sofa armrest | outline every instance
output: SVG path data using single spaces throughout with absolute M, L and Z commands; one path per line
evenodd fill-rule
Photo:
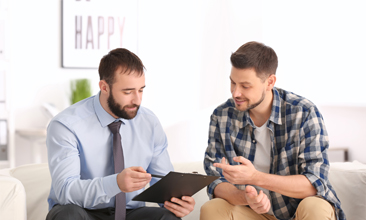
M 24 187 L 21 182 L 17 179 L 13 177 L 4 175 L 0 175 L 0 219 L 15 220 L 27 220 L 26 213 L 26 195 Z
M 24 187 L 27 199 L 26 201 L 27 217 L 28 220 L 34 220 L 45 219 L 48 213 L 48 203 L 47 199 L 50 191 L 51 185 L 51 177 L 49 172 L 48 163 L 43 163 L 41 164 L 30 164 L 24 165 L 14 168 L 10 170 L 10 175 L 20 181 Z

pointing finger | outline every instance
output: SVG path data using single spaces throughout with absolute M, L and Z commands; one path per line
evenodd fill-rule
M 218 168 L 220 168 L 227 172 L 234 171 L 234 169 L 231 165 L 219 163 L 215 163 L 212 165 Z

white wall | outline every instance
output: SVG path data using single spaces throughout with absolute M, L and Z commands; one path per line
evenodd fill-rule
M 275 50 L 279 58 L 278 75 L 279 79 L 277 85 L 302 95 L 319 105 L 333 105 L 366 106 L 366 100 L 363 96 L 363 81 L 366 70 L 364 66 L 366 56 L 364 52 L 366 48 L 366 31 L 365 27 L 366 21 L 364 10 L 366 6 L 366 1 L 319 1 L 311 0 L 309 1 L 267 1 L 264 8 L 263 31 L 263 41 Z
M 349 159 L 366 163 L 366 145 L 363 137 L 366 129 L 363 125 L 366 118 L 366 100 L 364 96 L 364 83 L 366 71 L 364 65 L 366 58 L 366 28 L 366 15 L 364 11 L 366 5 L 365 1 L 312 1 L 266 1 L 263 13 L 263 42 L 272 47 L 276 52 L 279 58 L 279 65 L 277 73 L 277 86 L 292 91 L 313 101 L 319 108 L 324 118 L 330 141 L 330 149 L 343 148 L 349 148 Z
M 246 3 L 247 6 L 253 8 L 249 13 L 243 13 L 229 1 L 192 1 L 140 1 L 139 53 L 147 68 L 147 79 L 149 83 L 145 91 L 144 104 L 152 109 L 158 116 L 166 131 L 170 146 L 169 151 L 172 160 L 178 162 L 203 160 L 205 150 L 207 146 L 209 118 L 214 108 L 225 101 L 230 97 L 229 84 L 229 72 L 231 67 L 229 58 L 232 52 L 243 42 L 261 38 L 261 25 L 260 8 L 257 3 Z
M 11 72 L 10 76 L 11 84 L 10 89 L 11 99 L 10 99 L 13 116 L 14 130 L 34 128 L 33 129 L 45 128 L 47 124 L 48 120 L 47 116 L 41 106 L 43 102 L 49 102 L 54 104 L 57 108 L 62 109 L 69 105 L 69 83 L 70 79 L 79 78 L 90 78 L 96 86 L 98 81 L 98 70 L 84 69 L 61 69 L 61 1 L 48 1 L 44 0 L 28 1 L 8 1 L 9 6 L 10 38 L 10 64 Z M 14 134 L 15 142 L 15 149 L 16 165 L 32 162 L 31 141 L 28 140 L 18 135 Z M 46 150 L 43 145 L 42 161 L 46 160 Z
M 362 77 L 365 71 L 361 65 L 366 55 L 358 51 L 365 51 L 365 29 L 366 15 L 362 14 L 363 2 L 354 1 L 348 4 L 330 1 L 320 2 L 293 3 L 289 1 L 205 1 L 159 1 L 139 0 L 139 26 L 138 53 L 147 68 L 147 85 L 144 95 L 143 105 L 153 110 L 160 119 L 166 131 L 170 145 L 169 150 L 172 160 L 176 162 L 202 160 L 207 141 L 209 117 L 214 108 L 230 97 L 229 86 L 230 54 L 245 42 L 252 40 L 260 41 L 274 48 L 279 57 L 279 68 L 277 74 L 277 86 L 293 91 L 310 99 L 320 106 L 349 106 L 357 108 L 366 105 L 366 101 L 362 95 Z M 11 104 L 15 129 L 45 127 L 48 119 L 40 106 L 43 102 L 51 102 L 61 110 L 68 106 L 69 80 L 76 78 L 91 78 L 95 94 L 98 90 L 97 84 L 99 79 L 97 69 L 61 69 L 61 1 L 34 0 L 9 1 L 11 46 Z M 31 162 L 30 142 L 15 134 L 16 165 Z M 365 157 L 360 154 L 365 145 L 361 139 L 348 145 L 352 150 L 351 160 L 356 159 L 366 163 Z M 342 130 L 335 131 L 329 126 L 338 126 L 337 121 L 329 122 L 328 129 L 333 136 L 343 137 Z M 343 139 L 334 138 L 331 142 L 335 146 L 344 144 Z M 361 133 L 366 130 L 362 125 L 353 124 Z M 45 148 L 42 158 L 46 162 Z
M 366 163 L 366 150 L 364 138 L 365 136 L 365 130 L 364 126 L 366 123 L 366 107 L 346 105 L 341 106 L 339 105 L 330 105 L 326 106 L 318 106 L 323 115 L 329 137 L 330 148 L 335 150 L 343 148 L 348 148 L 348 152 L 350 160 L 357 160 L 361 162 Z

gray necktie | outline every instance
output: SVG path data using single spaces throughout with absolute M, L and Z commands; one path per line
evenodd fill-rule
M 121 173 L 124 168 L 124 160 L 123 151 L 121 143 L 121 136 L 119 132 L 120 127 L 122 122 L 121 121 L 117 121 L 108 125 L 109 128 L 113 134 L 113 147 L 114 163 L 115 173 Z M 115 214 L 115 220 L 125 220 L 126 216 L 126 197 L 124 192 L 122 192 L 116 195 Z

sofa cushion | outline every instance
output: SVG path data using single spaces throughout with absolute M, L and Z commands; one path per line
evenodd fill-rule
M 25 192 L 27 199 L 26 203 L 27 207 L 27 212 L 28 220 L 34 220 L 45 219 L 48 212 L 48 204 L 47 200 L 49 193 L 51 184 L 51 180 L 47 162 L 42 164 L 29 164 L 17 167 L 9 171 L 9 174 L 15 178 L 21 181 L 24 186 Z M 187 216 L 182 219 L 185 220 L 195 220 L 199 218 L 200 208 L 208 199 L 205 186 L 205 188 L 196 193 L 193 197 L 196 201 L 196 205 L 194 211 Z M 200 174 L 205 174 L 202 161 L 195 162 L 177 163 L 173 164 L 175 171 L 180 172 L 197 172 Z M 152 204 L 152 206 L 156 206 L 156 204 Z
M 366 215 L 366 164 L 363 164 L 357 161 L 352 162 L 335 162 L 330 165 L 329 179 L 336 192 L 339 199 L 340 199 L 342 208 L 346 214 L 346 218 L 351 220 L 364 219 Z
M 42 164 L 32 164 L 20 166 L 10 170 L 10 175 L 16 178 L 21 181 L 24 187 L 26 195 L 27 219 L 30 220 L 34 220 L 45 219 L 48 212 L 48 204 L 47 200 L 49 193 L 51 185 L 51 180 L 47 162 Z

